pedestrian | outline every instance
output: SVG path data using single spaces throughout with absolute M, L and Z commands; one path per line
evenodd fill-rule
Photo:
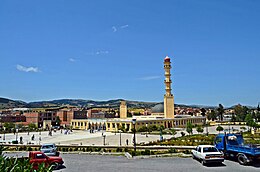
M 128 147 L 128 144 L 129 140 L 127 138 L 126 140 L 126 144 Z
M 31 140 L 32 138 L 32 142 L 34 139 L 34 135 L 33 133 Z
M 20 144 L 24 143 L 23 142 L 23 137 L 21 135 L 20 140 Z

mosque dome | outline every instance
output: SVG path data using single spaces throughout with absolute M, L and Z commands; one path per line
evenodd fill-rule
M 155 105 L 155 106 L 151 108 L 152 113 L 164 113 L 164 104 L 159 104 Z

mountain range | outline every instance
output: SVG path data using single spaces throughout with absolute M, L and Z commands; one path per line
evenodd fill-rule
M 96 107 L 113 108 L 117 108 L 120 106 L 120 102 L 124 99 L 119 99 L 103 101 L 86 100 L 80 99 L 63 99 L 46 101 L 28 102 L 28 103 L 23 101 L 17 100 L 13 100 L 5 98 L 0 98 L 0 109 L 15 108 L 45 108 L 56 107 L 67 106 L 84 107 L 88 108 L 89 107 Z M 150 108 L 156 105 L 157 104 L 161 104 L 164 102 L 150 102 L 136 101 L 126 100 L 127 102 L 127 106 L 130 108 Z M 195 105 L 191 105 L 175 104 L 175 107 L 181 107 L 202 108 L 207 108 L 212 109 L 217 107 L 211 106 Z

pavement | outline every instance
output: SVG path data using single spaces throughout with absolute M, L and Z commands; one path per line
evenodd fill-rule
M 126 146 L 127 144 L 126 140 L 128 140 L 128 145 L 132 145 L 133 138 L 133 134 L 129 133 L 114 133 L 102 131 L 98 131 L 91 133 L 86 130 L 74 130 L 68 134 L 64 134 L 64 130 L 57 130 L 56 132 L 52 132 L 52 136 L 48 135 L 48 131 L 36 132 L 25 133 L 19 133 L 15 134 L 11 133 L 5 134 L 5 140 L 3 140 L 3 134 L 1 135 L 0 142 L 10 142 L 17 139 L 19 142 L 21 136 L 24 144 L 37 144 L 50 143 L 54 143 L 58 145 L 100 145 L 104 145 L 118 146 L 123 145 L 121 146 Z M 160 136 L 158 135 L 147 134 L 146 138 L 146 133 L 142 134 L 136 134 L 136 139 L 137 143 L 147 143 L 151 141 L 156 141 L 160 139 Z M 163 135 L 163 139 L 164 138 L 168 139 L 172 137 L 177 137 L 181 136 L 181 132 L 188 134 L 185 129 L 178 129 L 177 134 L 173 135 Z M 207 128 L 210 134 L 217 134 L 216 127 L 218 126 L 212 126 Z M 230 127 L 230 130 L 234 129 L 239 130 L 241 126 L 223 126 L 224 129 L 228 131 Z M 193 129 L 193 134 L 197 134 L 196 128 Z M 206 128 L 204 128 L 204 133 L 206 133 Z M 34 139 L 32 140 L 33 135 Z

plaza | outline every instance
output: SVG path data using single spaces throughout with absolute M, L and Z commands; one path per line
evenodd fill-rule
M 52 136 L 50 136 L 48 131 L 34 132 L 27 133 L 27 132 L 15 134 L 11 133 L 6 133 L 5 136 L 2 133 L 0 140 L 3 143 L 7 143 L 16 140 L 20 141 L 21 136 L 24 145 L 29 144 L 40 145 L 44 143 L 54 143 L 58 145 L 96 145 L 100 146 L 104 145 L 104 139 L 105 141 L 105 145 L 114 146 L 120 146 L 127 146 L 126 140 L 128 140 L 128 145 L 133 145 L 132 141 L 133 141 L 133 133 L 119 133 L 102 131 L 96 131 L 92 133 L 88 130 L 74 130 L 68 134 L 65 134 L 64 130 L 57 130 L 56 132 L 52 131 Z M 160 135 L 147 134 L 149 135 L 146 138 L 146 133 L 136 133 L 136 139 L 137 143 L 141 144 L 143 143 L 147 143 L 151 141 L 155 141 L 160 140 Z M 172 137 L 180 137 L 182 132 L 187 133 L 185 128 L 176 128 L 178 134 L 172 135 L 163 135 L 163 138 L 168 139 Z M 240 125 L 230 126 L 226 125 L 222 127 L 227 131 L 234 129 L 237 131 L 240 131 Z M 216 128 L 217 126 L 208 127 L 208 132 L 211 134 L 217 134 Z M 196 128 L 193 128 L 193 134 L 197 134 Z M 204 134 L 206 134 L 207 130 L 205 127 L 204 130 Z M 34 140 L 32 140 L 32 136 L 34 136 Z M 2 138 L 5 137 L 5 140 Z

